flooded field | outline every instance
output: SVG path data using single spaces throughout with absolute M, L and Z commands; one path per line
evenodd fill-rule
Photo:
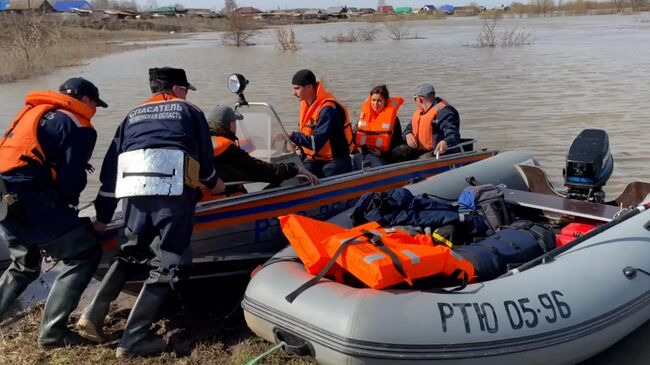
M 189 100 L 207 111 L 217 104 L 232 104 L 237 100 L 226 88 L 226 75 L 235 72 L 243 73 L 250 81 L 247 93 L 248 101 L 267 101 L 275 106 L 288 129 L 293 130 L 297 127 L 298 105 L 291 95 L 290 77 L 299 69 L 311 68 L 350 110 L 352 117 L 357 117 L 359 106 L 373 86 L 385 82 L 393 95 L 402 95 L 407 101 L 399 113 L 402 123 L 408 122 L 415 107 L 411 97 L 417 83 L 432 82 L 440 95 L 460 111 L 462 136 L 478 138 L 482 147 L 500 150 L 524 149 L 534 152 L 555 184 L 561 185 L 565 154 L 576 135 L 584 128 L 600 128 L 608 131 L 615 164 L 614 173 L 606 188 L 609 198 L 616 196 L 628 182 L 636 180 L 650 181 L 650 171 L 647 160 L 650 155 L 650 115 L 647 110 L 650 100 L 650 46 L 650 15 L 516 19 L 502 19 L 497 24 L 497 31 L 515 29 L 531 33 L 534 44 L 521 48 L 473 48 L 484 22 L 477 18 L 454 18 L 406 23 L 414 39 L 391 41 L 383 24 L 343 23 L 298 26 L 294 27 L 300 48 L 299 52 L 287 53 L 278 50 L 272 31 L 261 32 L 256 38 L 257 46 L 241 48 L 220 46 L 220 34 L 202 33 L 169 46 L 146 49 L 89 60 L 86 65 L 59 70 L 49 75 L 0 86 L 0 128 L 4 129 L 21 106 L 25 93 L 33 89 L 57 87 L 65 78 L 80 75 L 99 85 L 101 97 L 111 106 L 107 110 L 100 109 L 94 121 L 100 137 L 91 163 L 98 169 L 114 131 L 128 110 L 149 97 L 147 68 L 162 66 L 184 67 L 198 91 L 190 94 Z M 650 339 L 650 326 L 646 324 L 622 343 L 598 358 L 595 363 L 647 363 L 650 357 L 644 344 Z M 325 43 L 321 37 L 372 26 L 379 30 L 375 41 L 346 44 Z M 83 200 L 87 202 L 93 199 L 98 189 L 98 172 L 90 176 Z

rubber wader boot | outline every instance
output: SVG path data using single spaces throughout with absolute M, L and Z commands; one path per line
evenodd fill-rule
M 103 331 L 104 322 L 110 308 L 110 304 L 117 298 L 125 283 L 129 275 L 128 264 L 120 260 L 115 260 L 110 267 L 103 279 L 92 301 L 84 311 L 77 323 L 76 327 L 80 335 L 86 339 L 98 343 L 104 343 L 107 339 Z
M 20 295 L 25 290 L 29 284 L 39 277 L 41 269 L 41 262 L 42 258 L 38 249 L 29 247 L 20 242 L 12 242 L 8 243 L 10 255 L 12 259 L 12 263 L 0 277 L 0 319 L 5 314 Z
M 38 272 L 33 272 L 24 270 L 20 271 L 15 270 L 13 263 L 0 278 L 0 320 L 3 316 L 29 284 L 37 278 L 40 272 L 40 266 Z
M 101 258 L 101 247 L 88 232 L 84 227 L 76 229 L 47 246 L 43 247 L 50 255 L 61 259 L 64 265 L 59 275 L 54 282 L 46 303 L 43 314 L 39 344 L 43 346 L 50 346 L 54 347 L 74 345 L 86 343 L 82 337 L 68 329 L 67 324 L 71 313 L 77 306 L 80 298 L 96 270 Z
M 165 350 L 166 344 L 163 340 L 151 334 L 150 329 L 166 299 L 171 294 L 171 286 L 167 284 L 159 284 L 157 283 L 144 285 L 128 318 L 125 330 L 120 344 L 116 351 L 116 357 L 121 358 L 127 358 L 139 356 L 149 356 L 158 354 Z

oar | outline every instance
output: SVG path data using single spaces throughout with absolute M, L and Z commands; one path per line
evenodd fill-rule
M 638 206 L 635 208 L 624 213 L 610 221 L 581 236 L 578 237 L 570 243 L 555 249 L 539 257 L 503 274 L 500 278 L 510 276 L 516 273 L 524 271 L 538 265 L 542 262 L 548 261 L 562 253 L 603 232 L 620 223 L 631 218 L 644 211 L 650 208 L 650 203 L 646 203 Z

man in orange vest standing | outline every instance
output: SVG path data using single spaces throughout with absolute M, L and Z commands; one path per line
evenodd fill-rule
M 82 344 L 84 339 L 67 328 L 69 316 L 76 307 L 82 294 L 95 272 L 101 257 L 101 247 L 93 231 L 90 220 L 78 217 L 79 197 L 87 182 L 86 171 L 92 171 L 89 161 L 95 145 L 97 134 L 90 121 L 98 106 L 106 108 L 107 104 L 100 99 L 97 87 L 89 81 L 82 78 L 71 78 L 60 86 L 59 91 L 33 91 L 27 94 L 24 107 L 14 119 L 0 141 L 0 212 L 0 231 L 8 244 L 13 262 L 0 278 L 0 318 L 28 285 L 41 274 L 41 251 L 61 262 L 60 271 L 51 288 L 43 314 L 39 342 L 41 346 L 56 347 Z
M 327 177 L 351 171 L 352 167 L 350 155 L 355 149 L 352 129 L 347 110 L 343 104 L 336 100 L 333 94 L 327 90 L 321 82 L 317 82 L 315 76 L 312 71 L 304 69 L 297 72 L 292 78 L 293 94 L 300 102 L 299 132 L 291 132 L 290 140 L 301 148 L 305 154 L 304 164 L 306 168 L 318 177 Z
M 393 149 L 392 156 L 394 161 L 404 161 L 416 159 L 424 153 L 431 152 L 437 155 L 446 153 L 450 147 L 457 145 L 460 141 L 460 135 L 459 130 L 460 120 L 458 111 L 444 100 L 436 96 L 434 86 L 428 83 L 421 83 L 416 88 L 414 99 L 417 106 L 410 123 L 405 128 L 403 135 L 406 143 Z

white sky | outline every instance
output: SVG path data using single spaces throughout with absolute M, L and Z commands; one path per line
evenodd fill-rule
M 376 8 L 379 0 L 237 0 L 238 6 L 250 6 L 255 7 L 261 10 L 267 10 L 291 8 L 326 8 L 332 6 L 346 6 L 362 8 L 363 7 Z M 499 7 L 502 5 L 508 5 L 515 0 L 504 1 L 500 0 L 385 0 L 386 5 L 419 7 L 426 4 L 431 4 L 438 6 L 445 4 L 449 4 L 457 6 L 467 5 L 473 1 L 488 8 Z M 177 3 L 181 4 L 187 8 L 202 8 L 219 9 L 223 8 L 224 0 L 135 0 L 140 4 L 145 5 L 154 1 L 160 6 L 167 6 Z

